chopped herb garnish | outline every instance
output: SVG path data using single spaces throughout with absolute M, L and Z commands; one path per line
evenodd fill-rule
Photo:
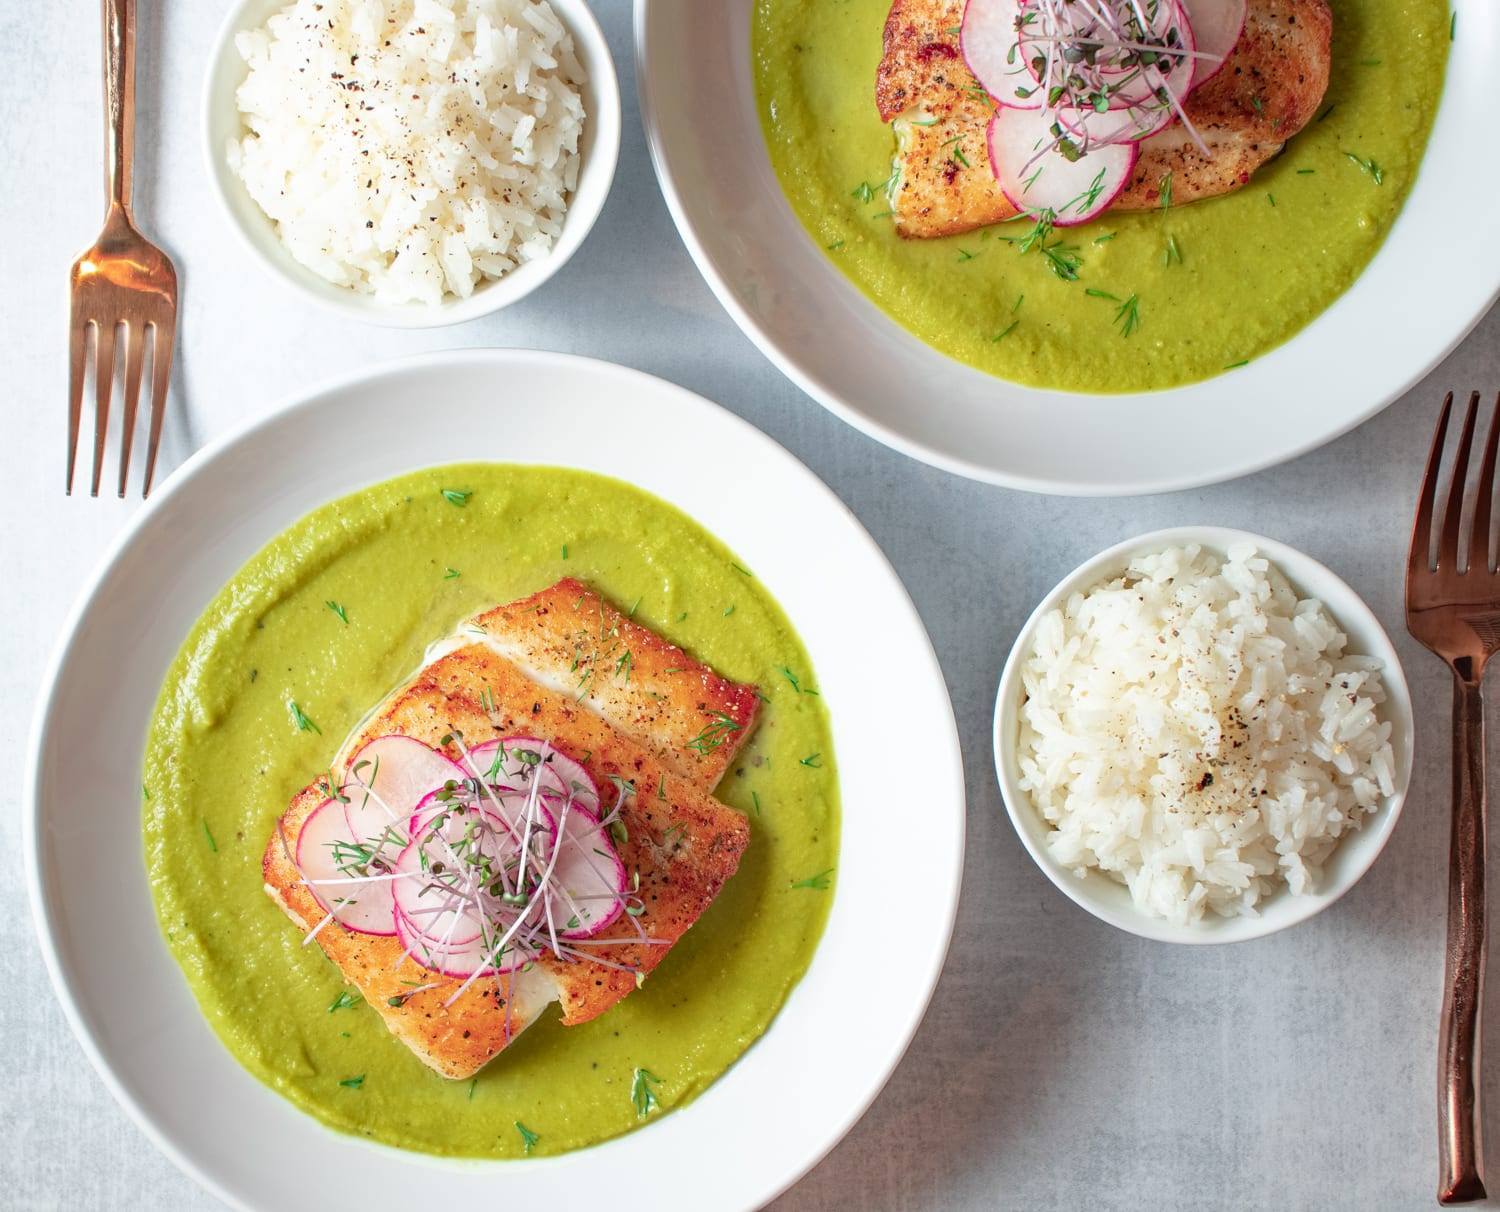
M 523 1140 L 523 1150 L 526 1155 L 530 1155 L 539 1138 L 538 1134 L 527 1129 L 518 1119 L 513 1124 Z
M 761 815 L 761 804 L 757 792 L 752 791 L 752 800 L 755 812 L 757 815 Z
M 976 254 L 964 249 L 959 249 L 958 262 L 965 262 L 974 259 Z
M 441 489 L 441 494 L 450 504 L 460 507 L 464 506 L 473 494 L 471 490 Z
M 805 879 L 794 882 L 790 885 L 791 889 L 827 890 L 830 886 L 830 877 L 835 869 L 831 868 Z
M 289 713 L 296 727 L 301 731 L 311 731 L 321 736 L 321 731 L 314 721 L 304 713 L 295 700 L 288 700 Z
M 1364 159 L 1349 151 L 1343 152 L 1347 158 L 1358 166 L 1371 177 L 1377 186 L 1383 184 L 1384 171 L 1373 158 Z
M 1133 293 L 1122 303 L 1115 315 L 1115 322 L 1121 326 L 1122 336 L 1129 337 L 1140 328 L 1140 320 L 1137 295 Z
M 1276 201 L 1273 193 L 1268 192 L 1266 196 L 1271 207 L 1276 208 Z
M 867 204 L 871 202 L 875 196 L 875 192 L 872 186 L 867 182 L 861 182 L 851 194 L 862 203 Z
M 741 730 L 742 726 L 731 717 L 723 713 L 715 712 L 712 719 L 704 727 L 697 736 L 687 743 L 687 748 L 704 755 L 714 752 L 733 734 Z
M 633 660 L 632 652 L 628 648 L 615 664 L 615 676 L 629 683 Z
M 342 1087 L 353 1089 L 357 1089 L 361 1088 L 366 1076 L 364 1073 L 341 1080 L 338 1084 Z
M 354 1006 L 363 999 L 359 995 L 346 990 L 339 993 L 327 1009 L 331 1013 Z
M 569 549 L 567 544 L 563 544 L 561 548 L 561 556 L 562 560 L 568 560 Z
M 1252 96 L 1251 100 L 1251 104 L 1257 114 L 1264 115 L 1264 105 L 1261 99 L 1257 96 Z
M 1012 315 L 1018 311 L 1024 300 L 1024 293 L 1021 293 L 1012 308 Z
M 202 827 L 205 838 L 211 852 L 217 853 L 218 849 L 217 845 L 206 819 L 202 819 Z
M 1451 15 L 1450 22 L 1450 42 L 1456 39 L 1456 26 L 1457 14 L 1456 11 Z
M 1311 168 L 1296 169 L 1296 175 L 1311 175 L 1315 174 L 1316 170 Z
M 732 602 L 723 612 L 723 617 L 728 617 L 734 613 L 735 609 L 735 606 Z
M 1088 296 L 1109 300 L 1117 303 L 1121 301 L 1118 296 L 1105 291 L 1094 288 L 1087 288 L 1085 292 Z
M 472 1079 L 469 1085 L 468 1096 L 468 1101 L 472 1102 L 475 1089 L 478 1083 L 478 1077 Z
M 659 1106 L 659 1100 L 654 1086 L 659 1085 L 662 1080 L 648 1070 L 639 1067 L 634 1070 L 631 1097 L 637 1116 L 643 1118 L 652 1110 Z
M 780 671 L 793 688 L 798 694 L 802 693 L 802 688 L 798 678 L 787 666 L 781 666 Z
M 821 768 L 821 753 L 815 753 L 798 760 L 799 764 L 814 769 Z
M 1250 359 L 1244 359 L 1230 364 L 1229 364 L 1223 369 L 1233 369 L 1242 367 L 1248 365 Z
M 458 579 L 462 574 L 457 570 L 451 567 L 448 567 L 445 572 L 444 579 Z
M 1167 265 L 1184 263 L 1180 248 L 1174 235 L 1168 235 L 1163 256 L 1163 263 Z
M 1316 121 L 1322 122 L 1333 113 L 1336 107 L 1336 103 L 1330 103 L 1319 115 Z
M 150 801 L 152 797 L 148 786 L 143 784 L 142 787 L 143 799 L 146 801 Z
M 1097 237 L 1091 242 L 1095 245 L 1101 245 L 1114 239 L 1117 234 L 1116 232 L 1108 232 Z
M 325 604 L 346 626 L 349 622 L 346 610 L 342 605 L 333 600 L 328 600 Z
M 834 251 L 844 247 L 845 242 L 842 238 L 825 246 L 828 251 Z
M 1063 281 L 1075 281 L 1078 277 L 1078 269 L 1083 265 L 1075 247 L 1059 242 L 1040 249 L 1041 253 L 1047 260 L 1054 274 Z
M 1173 186 L 1173 174 L 1169 172 L 1161 177 L 1158 187 L 1158 193 L 1160 208 L 1164 210 L 1168 209 L 1172 206 Z
M 992 343 L 998 343 L 1008 336 L 1019 325 L 1019 320 L 1013 320 L 1008 326 L 991 338 Z
M 731 567 L 736 571 L 747 577 L 751 577 L 752 575 L 748 570 L 735 563 L 731 563 Z

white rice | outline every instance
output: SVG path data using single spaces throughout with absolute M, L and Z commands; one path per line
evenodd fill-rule
M 1192 546 L 1136 559 L 1123 577 L 1075 595 L 1041 621 L 1021 673 L 1025 689 L 1019 749 L 1022 785 L 1052 830 L 1045 843 L 1053 857 L 1080 876 L 1093 868 L 1126 885 L 1139 909 L 1179 924 L 1199 922 L 1207 911 L 1226 916 L 1253 915 L 1262 900 L 1284 885 L 1294 894 L 1311 893 L 1337 841 L 1394 793 L 1395 768 L 1378 660 L 1345 654 L 1346 638 L 1318 600 L 1299 600 L 1280 572 L 1250 546 L 1232 548 L 1226 560 Z
M 239 34 L 235 43 L 250 69 L 236 96 L 247 134 L 229 144 L 228 161 L 296 259 L 330 282 L 392 302 L 438 303 L 445 295 L 468 297 L 479 283 L 546 255 L 559 235 L 569 194 L 576 187 L 584 112 L 579 87 L 586 78 L 566 29 L 546 0 L 296 0 L 258 30 Z

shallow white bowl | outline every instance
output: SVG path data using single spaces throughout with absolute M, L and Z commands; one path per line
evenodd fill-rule
M 819 1160 L 853 1124 L 884 1084 L 921 1020 L 946 955 L 961 881 L 965 803 L 960 747 L 944 680 L 921 622 L 894 571 L 853 515 L 817 477 L 763 433 L 706 400 L 656 378 L 588 359 L 522 351 L 473 351 L 408 360 L 330 383 L 194 455 L 159 489 L 116 542 L 70 617 L 44 683 L 32 737 L 23 837 L 30 896 L 48 969 L 71 1026 L 112 1092 L 170 1158 L 232 1206 L 309 1212 L 514 1207 L 586 1212 L 632 1191 L 654 1212 L 735 1212 L 764 1205 Z M 731 547 L 782 605 L 808 647 L 831 719 L 845 813 L 830 920 L 811 967 L 765 1035 L 695 1102 L 619 1139 L 559 1157 L 506 1162 L 451 1162 L 377 1146 L 326 1130 L 251 1077 L 216 1040 L 160 934 L 147 886 L 141 826 L 140 768 L 148 721 L 165 671 L 197 616 L 248 556 L 311 508 L 364 485 L 428 465 L 485 459 L 567 466 L 625 477 L 683 509 Z M 891 839 L 910 834 L 910 799 L 890 773 L 891 702 L 903 704 L 903 741 L 924 755 L 923 844 L 903 857 L 902 875 L 927 891 L 923 913 L 891 915 Z M 872 922 L 881 921 L 880 945 L 900 958 L 900 975 L 850 1015 L 849 991 L 869 986 Z M 755 493 L 725 492 L 725 467 Z M 870 661 L 869 635 L 881 636 L 882 660 Z M 860 627 L 848 626 L 851 595 L 859 600 Z M 89 737 L 89 761 L 77 761 L 80 736 Z
M 1008 814 L 1027 851 L 1050 880 L 1073 901 L 1098 918 L 1131 933 L 1159 941 L 1193 944 L 1235 942 L 1261 937 L 1300 923 L 1333 904 L 1364 875 L 1385 845 L 1399 817 L 1412 767 L 1414 732 L 1410 694 L 1398 654 L 1378 620 L 1352 588 L 1313 558 L 1280 542 L 1243 531 L 1214 527 L 1184 527 L 1153 532 L 1118 544 L 1081 565 L 1046 596 L 1020 630 L 1002 673 L 995 710 L 994 737 L 996 770 Z M 1340 841 L 1315 893 L 1296 897 L 1283 889 L 1262 903 L 1259 916 L 1225 919 L 1210 915 L 1198 926 L 1179 926 L 1139 911 L 1124 886 L 1093 870 L 1082 879 L 1052 858 L 1044 843 L 1050 829 L 1021 788 L 1017 757 L 1020 707 L 1025 694 L 1019 670 L 1029 654 L 1038 622 L 1072 595 L 1121 574 L 1133 557 L 1191 543 L 1223 555 L 1231 545 L 1248 541 L 1279 568 L 1300 596 L 1320 599 L 1349 639 L 1348 652 L 1379 658 L 1388 699 L 1380 715 L 1393 726 L 1391 740 L 1397 767 L 1395 794 Z
M 710 286 L 740 327 L 783 372 L 821 404 L 887 445 L 958 474 L 1013 487 L 1072 495 L 1112 495 L 1165 491 L 1224 480 L 1292 458 L 1360 424 L 1412 386 L 1459 342 L 1500 293 L 1500 205 L 1482 204 L 1463 208 L 1463 255 L 1434 256 L 1433 233 L 1452 230 L 1455 200 L 1500 197 L 1500 158 L 1474 154 L 1473 115 L 1500 111 L 1500 7 L 1487 0 L 1454 0 L 1457 24 L 1447 83 L 1422 172 L 1387 242 L 1351 290 L 1290 342 L 1232 373 L 1167 392 L 1093 396 L 1023 387 L 989 376 L 936 352 L 890 319 L 852 285 L 807 234 L 785 199 L 769 160 L 754 101 L 750 46 L 752 0 L 636 0 L 637 71 L 643 117 L 662 190 L 685 243 Z
M 577 54 L 589 77 L 582 89 L 585 111 L 578 185 L 570 199 L 561 234 L 547 256 L 518 267 L 501 278 L 480 283 L 467 300 L 449 296 L 437 305 L 387 303 L 326 281 L 295 260 L 277 235 L 273 224 L 230 169 L 225 150 L 229 142 L 245 133 L 234 96 L 248 72 L 233 43 L 237 33 L 262 27 L 268 18 L 288 5 L 290 0 L 237 0 L 230 7 L 215 41 L 204 86 L 202 122 L 208 177 L 230 225 L 257 260 L 275 276 L 315 302 L 351 318 L 389 327 L 430 328 L 462 322 L 503 309 L 539 288 L 570 259 L 590 232 L 608 196 L 618 160 L 621 125 L 621 103 L 617 77 L 605 38 L 586 0 L 549 0 L 572 35 Z

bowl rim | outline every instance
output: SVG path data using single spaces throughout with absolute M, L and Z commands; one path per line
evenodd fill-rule
M 1060 892 L 1094 917 L 1124 931 L 1153 941 L 1192 945 L 1223 945 L 1263 938 L 1309 920 L 1338 901 L 1363 878 L 1385 848 L 1401 816 L 1414 763 L 1415 726 L 1409 684 L 1398 652 L 1377 616 L 1350 585 L 1315 558 L 1283 542 L 1255 533 L 1231 527 L 1184 525 L 1149 532 L 1118 542 L 1077 566 L 1044 595 L 1018 631 L 1000 676 L 991 730 L 996 777 L 1009 821 L 1034 863 Z M 1387 694 L 1386 719 L 1395 726 L 1396 787 L 1377 812 L 1377 821 L 1363 823 L 1354 838 L 1364 841 L 1354 862 L 1313 893 L 1294 898 L 1284 887 L 1276 891 L 1255 918 L 1207 919 L 1199 925 L 1181 926 L 1146 914 L 1127 901 L 1122 910 L 1105 902 L 1095 889 L 1120 887 L 1094 871 L 1082 879 L 1057 863 L 1040 843 L 1041 824 L 1027 794 L 1020 789 L 1014 742 L 1006 723 L 1007 707 L 1019 701 L 1021 668 L 1040 620 L 1074 592 L 1094 585 L 1122 569 L 1134 556 L 1193 543 L 1220 554 L 1238 543 L 1251 543 L 1280 570 L 1300 596 L 1320 600 L 1347 636 L 1360 631 L 1360 648 L 1383 663 L 1381 675 Z M 1330 596 L 1343 598 L 1337 609 L 1327 602 Z
M 589 76 L 582 89 L 593 101 L 594 113 L 585 115 L 579 176 L 570 198 L 561 233 L 545 257 L 478 285 L 467 299 L 446 296 L 437 304 L 390 304 L 325 281 L 293 259 L 270 228 L 270 222 L 242 187 L 232 180 L 217 143 L 218 116 L 226 105 L 233 105 L 234 89 L 220 87 L 221 78 L 235 69 L 234 35 L 249 27 L 250 11 L 264 9 L 270 14 L 291 6 L 296 0 L 233 0 L 214 35 L 201 85 L 199 125 L 205 171 L 218 208 L 240 244 L 270 276 L 333 314 L 384 327 L 416 330 L 448 326 L 497 312 L 531 295 L 562 269 L 588 238 L 610 194 L 618 166 L 623 110 L 618 77 L 605 35 L 587 0 L 549 0 L 571 35 Z M 236 200 L 245 202 L 267 224 L 264 233 L 252 233 L 237 207 Z M 268 251 L 263 242 L 275 242 L 282 255 Z M 516 286 L 517 274 L 533 271 Z M 242 198 L 230 197 L 237 187 Z
M 1249 456 L 1233 454 L 1222 463 L 1198 472 L 1185 463 L 1182 471 L 1119 482 L 1100 482 L 1046 475 L 1026 468 L 1001 468 L 947 449 L 881 419 L 793 350 L 741 300 L 717 254 L 711 252 L 684 200 L 685 193 L 668 153 L 654 93 L 655 67 L 651 59 L 650 10 L 664 7 L 668 0 L 634 0 L 635 63 L 641 116 L 654 169 L 672 219 L 697 268 L 723 308 L 757 348 L 803 392 L 851 426 L 904 455 L 959 476 L 1022 491 L 1076 497 L 1123 497 L 1183 491 L 1245 477 L 1307 454 L 1357 429 L 1418 385 L 1464 341 L 1500 298 L 1500 248 L 1487 250 L 1483 261 L 1469 267 L 1469 277 L 1482 273 L 1485 287 L 1466 300 L 1463 318 L 1438 337 L 1421 336 L 1422 358 L 1407 363 L 1400 379 L 1371 392 L 1363 405 L 1287 446 Z M 1451 85 L 1459 60 L 1450 47 L 1437 109 L 1417 177 L 1384 239 L 1350 285 L 1307 325 L 1256 359 L 1262 362 L 1308 337 L 1310 330 L 1339 308 L 1389 251 L 1400 231 L 1410 224 L 1411 203 L 1418 194 L 1436 135 L 1455 120 L 1444 116 L 1458 104 Z M 981 375 L 1008 390 L 1087 401 L 1117 401 L 1124 405 L 1202 391 L 1225 380 L 1225 372 L 1191 384 L 1144 392 L 1105 396 L 1029 387 L 986 375 L 928 345 L 882 312 L 881 316 L 943 365 Z M 1473 27 L 1471 0 L 1453 0 L 1466 28 Z M 765 155 L 764 142 L 758 130 L 754 155 Z M 843 281 L 840 288 L 859 294 L 857 286 Z M 779 192 L 779 204 L 790 209 L 784 190 Z M 817 249 L 808 239 L 804 252 Z

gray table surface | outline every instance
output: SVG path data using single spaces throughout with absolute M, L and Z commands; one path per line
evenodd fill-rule
M 1182 1208 L 1419 1208 L 1432 1205 L 1435 1180 L 1434 1059 L 1442 958 L 1448 769 L 1446 673 L 1401 628 L 1400 564 L 1436 400 L 1447 387 L 1500 386 L 1500 311 L 1417 390 L 1356 432 L 1289 465 L 1221 487 L 1155 498 L 1093 503 L 1028 496 L 966 482 L 896 455 L 828 415 L 778 374 L 719 309 L 676 236 L 653 177 L 635 103 L 629 14 L 625 0 L 595 0 L 625 85 L 625 140 L 614 192 L 589 243 L 544 291 L 506 312 L 453 330 L 404 334 L 368 329 L 313 311 L 248 261 L 213 208 L 199 149 L 198 101 L 203 67 L 224 3 L 142 1 L 138 212 L 176 259 L 182 282 L 180 358 L 164 456 L 168 470 L 195 447 L 306 384 L 401 353 L 469 346 L 539 347 L 590 354 L 640 368 L 696 390 L 749 419 L 803 458 L 859 515 L 904 578 L 937 645 L 961 728 L 969 789 L 966 885 L 950 959 L 923 1027 L 888 1088 L 846 1141 L 775 1206 L 779 1209 Z M 1241 526 L 1289 541 L 1330 565 L 1361 591 L 1398 641 L 1418 706 L 1419 755 L 1410 800 L 1388 850 L 1362 883 L 1334 909 L 1284 935 L 1230 948 L 1190 949 L 1147 943 L 1099 924 L 1056 893 L 1027 858 L 1004 816 L 993 779 L 988 734 L 994 687 L 1013 632 L 1045 589 L 1090 553 L 1132 533 L 1189 521 Z M 46 980 L 25 901 L 19 852 L 20 787 L 28 725 L 49 648 L 90 567 L 139 503 L 63 498 L 65 267 L 96 230 L 100 212 L 96 5 L 3 1 L 0 8 L 0 373 L 8 438 L 0 447 L 0 764 L 12 771 L 13 809 L 0 816 L 0 838 L 13 856 L 0 880 L 0 1205 L 19 1209 L 206 1209 L 216 1203 L 168 1163 L 114 1104 L 69 1033 Z M 1255 417 L 1225 417 L 1225 440 Z M 1485 1086 L 1500 1108 L 1500 1063 Z M 1490 1010 L 1489 1037 L 1500 1041 L 1500 1009 Z

